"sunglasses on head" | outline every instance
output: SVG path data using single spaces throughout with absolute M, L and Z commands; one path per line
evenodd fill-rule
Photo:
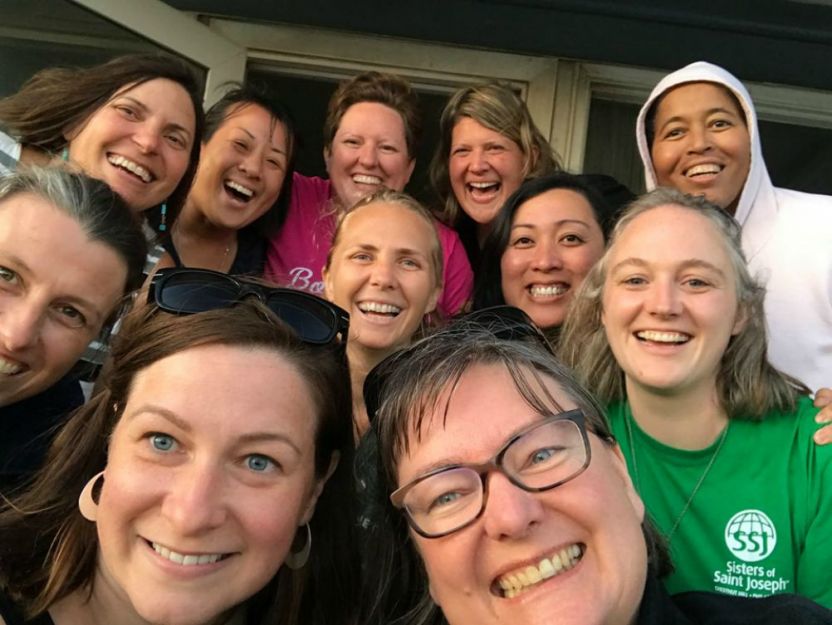
M 465 324 L 470 327 L 474 325 L 490 332 L 495 338 L 513 341 L 533 340 L 546 348 L 550 353 L 554 354 L 552 347 L 546 337 L 525 312 L 518 308 L 507 305 L 498 305 L 472 312 L 457 319 L 453 323 Z M 390 374 L 404 356 L 419 348 L 419 342 L 389 356 L 370 371 L 363 386 L 363 393 L 369 421 L 373 421 L 378 410 L 384 386 Z
M 291 289 L 265 286 L 252 281 L 235 278 L 226 274 L 204 269 L 180 268 L 160 269 L 153 277 L 148 292 L 148 303 L 154 304 L 166 312 L 176 314 L 195 314 L 230 307 L 249 297 L 256 297 L 279 318 L 291 328 L 303 342 L 319 345 L 329 344 L 339 338 L 345 345 L 349 326 L 349 315 L 336 305 L 308 293 Z

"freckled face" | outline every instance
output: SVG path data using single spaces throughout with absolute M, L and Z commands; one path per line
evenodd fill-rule
M 605 625 L 632 622 L 644 588 L 646 569 L 646 548 L 640 526 L 644 510 L 628 476 L 621 454 L 590 433 L 591 463 L 579 476 L 549 491 L 531 493 L 516 487 L 502 473 L 492 472 L 487 479 L 487 499 L 481 516 L 473 523 L 445 537 L 429 539 L 410 532 L 426 567 L 432 596 L 451 625 L 549 625 L 553 623 Z M 398 459 L 398 487 L 406 484 L 433 468 L 460 463 L 480 463 L 488 460 L 519 431 L 542 419 L 521 397 L 504 365 L 473 365 L 456 382 L 448 408 L 426 417 L 420 439 L 411 438 L 410 451 Z M 498 591 L 500 579 L 533 566 L 573 545 L 581 545 L 582 555 L 569 569 L 526 588 L 511 600 Z M 554 381 L 545 378 L 546 387 L 563 410 L 575 408 L 575 403 Z
M 214 621 L 265 586 L 281 566 L 299 526 L 310 519 L 323 482 L 315 477 L 314 463 L 316 412 L 309 388 L 296 369 L 282 354 L 269 349 L 207 344 L 160 359 L 136 375 L 122 417 L 112 435 L 97 519 L 100 548 L 95 592 L 108 592 L 123 599 L 127 608 L 149 622 L 196 625 Z
M 708 200 L 733 213 L 747 178 L 750 166 L 750 138 L 745 119 L 736 102 L 722 86 L 705 82 L 697 82 L 682 85 L 671 90 L 662 97 L 655 116 L 655 138 L 651 147 L 651 156 L 659 185 L 673 187 L 683 192 L 695 195 L 704 195 Z
M 573 294 L 582 283 L 588 272 L 604 252 L 603 234 L 591 206 L 584 196 L 569 189 L 552 189 L 530 199 L 521 205 L 514 216 L 508 245 L 501 258 L 501 278 L 503 295 L 506 303 L 524 310 L 540 328 L 557 327 L 563 323 Z
M 160 204 L 168 198 L 182 179 L 188 166 L 195 133 L 195 113 L 189 96 L 182 86 L 170 80 L 159 78 L 122 89 L 78 127 L 67 130 L 66 135 L 69 142 L 69 160 L 76 164 L 86 173 L 107 183 L 136 213 Z

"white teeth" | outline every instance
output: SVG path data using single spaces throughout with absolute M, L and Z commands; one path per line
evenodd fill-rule
M 250 189 L 234 181 L 229 180 L 224 183 L 230 188 L 249 198 L 253 196 L 254 192 Z
M 553 285 L 536 285 L 529 288 L 530 293 L 534 297 L 548 297 L 560 295 L 566 292 L 570 288 L 566 285 L 560 284 L 555 284 Z
M 401 312 L 401 308 L 393 305 L 376 302 L 362 302 L 357 305 L 362 312 L 368 312 L 397 315 Z
M 15 375 L 21 372 L 24 368 L 22 364 L 7 360 L 1 357 L 0 358 L 0 374 L 7 375 Z
M 376 176 L 360 174 L 356 174 L 352 176 L 353 181 L 360 184 L 379 185 L 382 183 L 382 179 Z
M 142 179 L 146 183 L 151 182 L 152 177 L 149 171 L 140 165 L 120 155 L 108 155 L 108 161 L 112 164 L 122 168 L 132 173 Z
M 156 553 L 173 562 L 185 566 L 191 566 L 201 564 L 211 564 L 217 562 L 222 558 L 222 554 L 209 554 L 197 555 L 193 554 L 187 555 L 176 552 L 169 549 L 156 543 L 151 544 Z
M 702 164 L 690 168 L 686 171 L 685 175 L 688 177 L 704 174 L 718 174 L 722 169 L 721 165 L 713 164 Z
M 467 184 L 472 187 L 476 189 L 489 189 L 493 187 L 497 187 L 499 183 L 495 181 L 493 182 L 471 182 Z
M 638 338 L 654 342 L 665 343 L 686 343 L 691 337 L 687 334 L 675 332 L 645 331 L 640 331 L 635 334 Z
M 543 558 L 537 566 L 531 565 L 502 576 L 497 580 L 497 584 L 506 598 L 512 598 L 529 588 L 543 581 L 556 576 L 561 573 L 574 568 L 583 556 L 583 549 L 577 543 L 564 548 L 550 558 Z

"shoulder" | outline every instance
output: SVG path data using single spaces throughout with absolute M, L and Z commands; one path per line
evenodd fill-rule
M 832 223 L 832 196 L 808 193 L 784 188 L 774 188 L 781 219 L 790 217 L 802 219 L 813 217 L 826 223 Z
M 743 598 L 707 592 L 688 592 L 673 596 L 672 601 L 685 615 L 692 618 L 693 622 L 703 625 L 780 625 L 784 623 L 800 623 L 804 625 L 817 625 L 832 624 L 832 611 L 802 597 L 795 595 L 775 595 L 764 598 Z
M 21 156 L 22 146 L 16 139 L 4 132 L 0 130 L 0 173 L 7 173 L 15 170 L 19 161 Z
M 306 203 L 316 198 L 320 200 L 328 200 L 331 192 L 331 184 L 329 180 L 314 176 L 306 176 L 294 171 L 292 181 L 292 201 Z

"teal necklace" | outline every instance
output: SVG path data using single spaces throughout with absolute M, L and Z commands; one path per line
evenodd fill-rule
M 686 513 L 690 507 L 697 493 L 700 489 L 714 464 L 724 444 L 730 425 L 730 420 L 724 428 L 719 437 L 718 443 L 716 448 L 712 454 L 709 461 L 687 499 L 685 503 L 666 536 L 667 541 L 670 542 Z M 640 492 L 640 479 L 638 463 L 631 422 L 634 419 L 631 413 L 625 416 L 625 421 L 629 446 L 630 446 L 636 490 Z

